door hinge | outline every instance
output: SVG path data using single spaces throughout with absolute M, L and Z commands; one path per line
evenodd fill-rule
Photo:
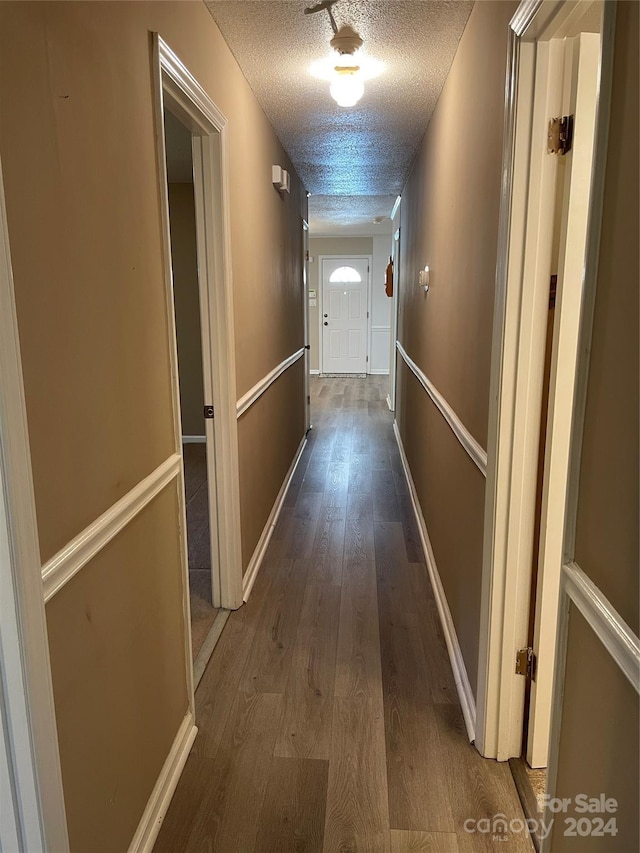
M 213 419 L 214 417 L 214 407 L 211 405 L 205 405 L 204 408 L 204 418 L 207 419 Z
M 557 117 L 549 119 L 547 142 L 547 152 L 551 154 L 559 154 L 563 155 L 570 151 L 572 146 L 574 118 L 572 114 L 567 116 Z
M 368 320 L 369 317 L 369 311 L 367 311 L 366 316 Z
M 533 650 L 530 646 L 519 650 L 516 655 L 516 665 L 515 670 L 516 674 L 522 675 L 531 680 L 535 680 L 537 659 Z
M 368 364 L 369 360 L 369 358 L 367 355 L 366 357 L 366 361 Z
M 307 395 L 307 404 L 310 405 L 310 395 Z

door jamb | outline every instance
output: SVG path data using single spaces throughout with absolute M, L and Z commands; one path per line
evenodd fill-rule
M 9 848 L 9 833 L 15 834 L 21 849 L 68 851 L 69 845 L 58 743 L 41 566 L 25 399 L 2 173 L 0 163 L 0 491 L 0 577 L 3 592 L 0 604 L 0 665 L 5 689 L 0 700 L 0 723 L 4 749 L 0 749 L 0 755 L 7 764 L 0 769 L 12 795 L 13 814 L 0 824 L 0 846 Z
M 311 427 L 310 396 L 310 359 L 309 336 L 309 228 L 308 221 L 303 218 L 302 222 L 303 260 L 303 306 L 304 340 L 305 349 L 304 360 L 305 380 L 304 385 L 305 429 L 307 433 Z
M 514 676 L 515 653 L 521 643 L 526 644 L 531 563 L 515 564 L 507 559 L 507 544 L 529 534 L 523 526 L 528 521 L 522 512 L 522 494 L 513 489 L 516 419 L 522 416 L 522 409 L 516 410 L 516 389 L 523 363 L 519 360 L 519 329 L 528 322 L 520 306 L 530 148 L 521 136 L 523 123 L 516 124 L 516 113 L 530 122 L 533 99 L 533 69 L 535 54 L 524 37 L 536 39 L 552 26 L 554 33 L 576 13 L 574 5 L 560 0 L 523 0 L 509 26 L 502 183 L 492 354 L 488 452 L 478 684 L 476 746 L 482 755 L 503 760 L 521 755 L 524 679 Z M 606 74 L 601 78 L 596 123 L 596 147 L 593 160 L 587 254 L 584 287 L 588 281 L 595 278 L 601 215 L 601 203 L 610 101 L 610 78 Z M 605 32 L 612 32 L 615 4 L 605 3 L 601 48 L 601 64 L 603 72 L 612 62 L 613 38 L 605 39 Z M 551 703 L 554 710 L 561 697 L 555 692 Z M 534 411 L 530 393 L 525 403 Z
M 319 340 L 318 344 L 319 350 L 319 374 L 323 375 L 323 335 L 322 328 L 323 306 L 323 260 L 355 259 L 368 261 L 367 286 L 367 311 L 366 344 L 367 349 L 366 358 L 366 375 L 370 375 L 371 364 L 370 359 L 371 341 L 370 343 L 372 321 L 371 316 L 371 289 L 373 256 L 364 254 L 324 254 L 318 256 L 319 269 L 318 274 L 318 318 Z
M 204 246 L 199 239 L 199 273 L 206 281 L 212 384 L 215 428 L 210 420 L 205 426 L 211 431 L 215 448 L 216 494 L 216 516 L 210 521 L 218 527 L 219 598 L 221 607 L 235 609 L 242 605 L 242 568 L 240 535 L 239 462 L 237 432 L 235 358 L 228 177 L 227 120 L 183 63 L 158 34 L 153 33 L 156 101 L 156 124 L 162 216 L 169 345 L 171 362 L 175 452 L 182 454 L 175 320 L 171 266 L 169 217 L 163 115 L 165 100 L 194 134 L 194 192 L 196 204 L 196 221 L 200 216 Z M 185 613 L 188 618 L 188 563 L 184 539 L 183 555 L 186 604 Z M 181 523 L 186 530 L 186 516 L 184 504 L 184 475 L 181 471 Z M 196 182 L 203 188 L 202 196 L 195 190 Z M 205 308 L 201 305 L 201 317 L 205 318 Z
M 393 232 L 392 239 L 393 261 L 393 291 L 391 311 L 390 334 L 389 394 L 387 401 L 390 411 L 395 412 L 396 404 L 397 360 L 398 355 L 396 344 L 398 337 L 399 303 L 400 265 L 399 263 L 400 251 L 401 220 L 401 196 L 398 195 L 390 215 Z

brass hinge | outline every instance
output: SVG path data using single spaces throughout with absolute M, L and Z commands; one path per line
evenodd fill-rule
M 564 155 L 571 149 L 572 145 L 574 118 L 571 114 L 567 116 L 557 117 L 549 119 L 547 142 L 547 152 L 551 154 L 559 154 Z
M 518 651 L 516 655 L 516 665 L 515 670 L 516 674 L 523 675 L 531 680 L 535 680 L 537 659 L 531 646 Z
M 213 419 L 214 417 L 214 407 L 211 405 L 205 405 L 204 408 L 204 418 L 207 419 Z

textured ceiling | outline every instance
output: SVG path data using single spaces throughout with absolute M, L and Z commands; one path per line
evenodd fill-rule
M 339 0 L 332 9 L 337 23 L 352 25 L 364 40 L 363 50 L 385 64 L 384 73 L 365 84 L 365 94 L 354 108 L 339 108 L 328 93 L 328 84 L 309 75 L 308 65 L 330 53 L 329 41 L 333 34 L 327 13 L 303 14 L 313 0 L 280 2 L 268 0 L 204 0 L 311 195 L 309 214 L 312 233 L 339 233 L 347 225 L 361 233 L 379 233 L 371 221 L 375 216 L 389 215 L 395 197 L 402 189 L 412 160 L 438 98 L 473 4 L 459 0 L 424 0 L 415 3 L 402 0 Z

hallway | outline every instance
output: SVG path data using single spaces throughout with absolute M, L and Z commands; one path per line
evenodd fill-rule
M 523 818 L 508 765 L 482 759 L 468 742 L 392 425 L 392 416 L 385 401 L 387 377 L 311 380 L 313 428 L 292 482 L 263 565 L 248 603 L 230 616 L 196 694 L 198 735 L 154 848 L 155 853 L 190 851 L 233 853 L 304 851 L 428 851 L 451 853 L 502 848 L 490 834 L 465 832 L 464 821 L 490 817 Z M 512 834 L 506 844 L 510 851 L 532 850 L 526 837 Z

